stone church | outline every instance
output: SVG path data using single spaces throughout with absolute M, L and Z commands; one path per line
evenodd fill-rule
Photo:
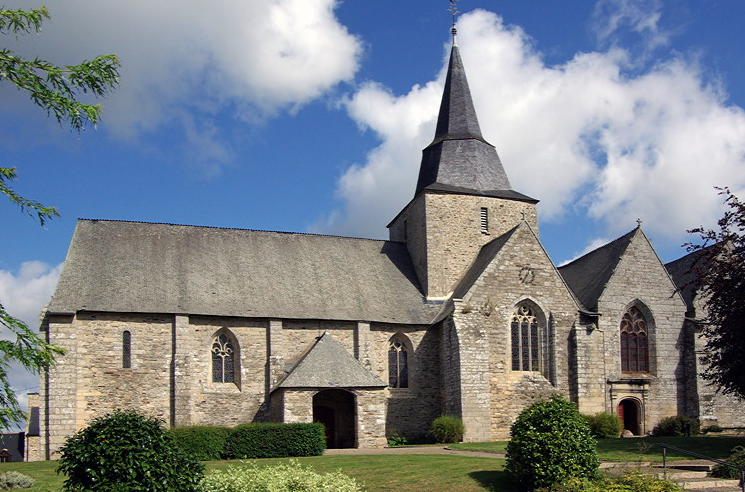
M 537 200 L 512 189 L 495 148 L 482 137 L 458 47 L 454 41 L 434 139 L 424 150 L 414 197 L 390 223 L 388 241 L 293 233 L 102 220 L 78 221 L 59 282 L 43 317 L 42 336 L 68 351 L 41 380 L 39 395 L 30 395 L 28 459 L 49 459 L 69 436 L 93 418 L 116 409 L 134 408 L 162 419 L 169 426 L 208 424 L 231 426 L 254 421 L 324 422 L 330 447 L 381 447 L 393 431 L 409 437 L 426 433 L 433 419 L 443 414 L 461 417 L 465 425 L 465 441 L 505 440 L 518 413 L 535 400 L 558 392 L 577 404 L 583 414 L 605 411 L 619 414 L 632 434 L 646 434 L 663 417 L 688 414 L 724 426 L 745 426 L 742 403 L 722 397 L 699 380 L 697 318 L 703 316 L 693 288 L 677 289 L 687 283 L 688 257 L 664 266 L 640 227 L 562 267 L 556 268 L 539 240 Z

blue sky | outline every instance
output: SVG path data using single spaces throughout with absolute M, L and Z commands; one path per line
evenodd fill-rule
M 412 198 L 421 150 L 433 137 L 450 37 L 449 1 L 215 0 L 209 6 L 193 0 L 67 0 L 48 3 L 51 17 L 41 34 L 3 40 L 21 53 L 65 64 L 107 53 L 118 53 L 122 63 L 120 88 L 102 102 L 105 114 L 100 126 L 77 135 L 61 127 L 5 81 L 1 86 L 0 147 L 3 167 L 18 167 L 17 192 L 58 208 L 62 215 L 43 228 L 8 203 L 0 206 L 0 299 L 11 312 L 34 325 L 54 286 L 78 217 L 334 234 L 384 238 L 388 221 Z M 539 199 L 541 241 L 557 265 L 633 229 L 638 217 L 664 262 L 681 257 L 688 227 L 713 226 L 724 210 L 713 186 L 728 186 L 742 197 L 745 186 L 745 46 L 742 40 L 744 0 L 532 0 L 528 2 L 459 0 L 459 44 L 484 135 L 497 149 L 515 189 Z M 33 388 L 35 379 L 18 373 L 16 388 Z M 28 9 L 39 4 L 24 0 L 15 5 Z

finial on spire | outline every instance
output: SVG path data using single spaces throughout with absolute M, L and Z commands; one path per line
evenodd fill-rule
M 638 226 L 636 227 L 641 228 L 642 222 L 643 221 L 639 218 L 638 217 L 637 222 Z
M 452 16 L 452 28 L 451 30 L 453 38 L 453 45 L 457 47 L 457 40 L 456 36 L 457 32 L 456 25 L 457 17 L 460 13 L 457 6 L 457 2 L 460 0 L 450 0 L 450 5 L 448 9 Z

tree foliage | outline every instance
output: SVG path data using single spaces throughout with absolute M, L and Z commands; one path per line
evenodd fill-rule
M 97 104 L 87 104 L 80 101 L 81 96 L 88 94 L 98 97 L 105 96 L 117 86 L 119 61 L 115 55 L 105 55 L 73 65 L 59 66 L 39 58 L 26 59 L 7 48 L 0 46 L 0 81 L 8 81 L 29 94 L 31 101 L 56 119 L 59 123 L 79 132 L 88 124 L 97 124 L 101 116 L 101 107 Z M 8 313 L 0 303 L 0 326 L 16 340 L 0 340 L 0 428 L 21 422 L 26 418 L 8 381 L 8 372 L 11 362 L 17 361 L 28 370 L 35 371 L 44 370 L 54 363 L 54 357 L 63 353 L 61 349 L 44 342 L 21 321 Z M 0 7 L 0 34 L 18 37 L 27 34 L 40 32 L 44 20 L 50 17 L 46 7 L 29 10 L 11 10 Z M 25 198 L 14 191 L 9 184 L 17 177 L 16 167 L 0 167 L 0 191 L 25 214 L 37 218 L 42 226 L 48 220 L 59 216 L 58 211 L 39 202 Z
M 95 124 L 99 121 L 101 114 L 101 105 L 86 104 L 78 100 L 81 93 L 90 93 L 99 97 L 104 96 L 117 85 L 119 61 L 115 55 L 102 55 L 75 65 L 58 66 L 37 57 L 32 60 L 27 60 L 6 48 L 0 48 L 0 80 L 9 80 L 20 90 L 28 92 L 31 99 L 35 104 L 46 110 L 49 115 L 53 115 L 60 124 L 66 123 L 74 130 L 81 131 L 88 122 Z M 34 32 L 40 32 L 43 20 L 50 17 L 46 7 L 29 11 L 0 9 L 0 34 L 13 34 L 17 36 Z
M 720 189 L 728 209 L 718 223 L 718 229 L 697 228 L 688 232 L 700 235 L 701 244 L 688 244 L 688 250 L 699 253 L 692 267 L 697 279 L 700 294 L 705 301 L 705 316 L 702 327 L 702 333 L 706 341 L 705 354 L 702 358 L 705 367 L 702 377 L 720 388 L 723 393 L 736 395 L 745 399 L 745 348 L 745 204 L 727 188 Z

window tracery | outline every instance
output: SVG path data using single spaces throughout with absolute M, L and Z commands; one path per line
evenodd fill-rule
M 214 338 L 211 349 L 212 357 L 212 381 L 218 383 L 231 383 L 235 382 L 235 349 L 233 343 L 226 333 L 222 333 Z
M 512 370 L 519 371 L 541 371 L 540 356 L 540 340 L 539 321 L 533 308 L 526 304 L 520 304 L 515 308 L 511 321 L 511 340 Z
M 640 310 L 636 307 L 631 307 L 624 315 L 620 324 L 621 354 L 621 366 L 622 372 L 637 373 L 644 373 L 649 371 L 648 366 L 648 328 L 646 319 Z

